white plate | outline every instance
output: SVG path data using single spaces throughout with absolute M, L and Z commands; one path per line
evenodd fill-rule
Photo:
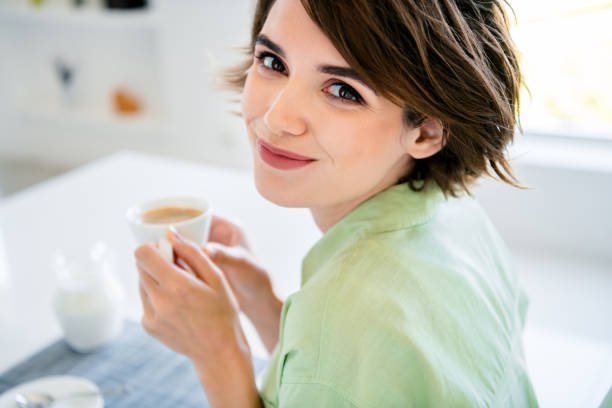
M 25 383 L 23 383 L 3 393 L 0 397 L 0 408 L 16 408 L 15 397 L 16 393 L 40 392 L 47 393 L 52 396 L 57 398 L 77 392 L 99 391 L 99 388 L 92 382 L 82 377 L 68 376 L 47 376 Z M 63 401 L 57 401 L 52 408 L 103 408 L 104 404 L 102 396 L 98 395 L 97 396 L 76 398 Z

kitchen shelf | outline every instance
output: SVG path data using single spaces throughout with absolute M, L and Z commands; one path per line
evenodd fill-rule
M 0 20 L 18 23 L 41 24 L 61 24 L 82 25 L 86 27 L 140 29 L 145 28 L 149 29 L 158 27 L 159 22 L 159 14 L 152 8 L 133 10 L 114 10 L 88 7 L 78 8 L 69 8 L 46 6 L 35 7 L 15 4 L 0 5 Z
M 38 123 L 42 122 L 53 125 L 65 126 L 88 127 L 122 132 L 155 133 L 165 132 L 167 129 L 167 124 L 163 117 L 146 114 L 139 114 L 122 116 L 111 112 L 97 113 L 82 109 L 34 107 L 21 107 L 17 109 L 17 116 L 22 120 L 28 122 L 34 122 Z
M 204 157 L 212 162 L 243 165 L 245 152 L 241 144 L 235 143 L 242 129 L 230 115 L 221 114 L 217 91 L 211 87 L 214 66 L 208 56 L 224 58 L 231 46 L 246 42 L 249 29 L 235 29 L 249 27 L 251 0 L 234 0 L 227 2 L 149 0 L 148 8 L 136 10 L 112 10 L 92 5 L 96 0 L 78 8 L 67 6 L 68 1 L 48 0 L 38 7 L 31 6 L 27 0 L 0 0 L 0 108 L 0 153 L 14 157 L 37 157 L 43 161 L 72 166 L 118 149 L 136 149 L 200 160 Z M 109 98 L 118 87 L 124 87 L 136 96 L 143 108 L 139 115 L 127 116 L 116 114 Z M 65 104 L 62 84 L 52 63 L 58 58 L 75 69 L 74 82 L 71 90 L 72 102 Z M 228 26 L 227 18 L 238 23 Z

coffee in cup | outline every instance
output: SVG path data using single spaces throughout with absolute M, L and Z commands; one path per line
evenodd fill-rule
M 141 245 L 152 242 L 158 242 L 165 237 L 166 230 L 172 225 L 182 236 L 201 246 L 208 240 L 212 218 L 212 209 L 206 200 L 195 197 L 168 197 L 149 201 L 132 206 L 126 211 L 126 219 L 137 242 Z
M 204 211 L 194 208 L 166 207 L 150 210 L 145 213 L 141 216 L 143 223 L 150 224 L 171 224 L 184 221 L 201 215 Z

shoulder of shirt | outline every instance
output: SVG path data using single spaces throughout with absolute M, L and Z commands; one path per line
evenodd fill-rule
M 461 278 L 453 282 L 455 272 L 449 264 L 437 263 L 435 257 L 425 255 L 420 259 L 412 258 L 413 263 L 394 254 L 394 248 L 379 237 L 366 238 L 356 242 L 329 264 L 330 272 L 310 281 L 306 288 L 293 295 L 292 321 L 300 324 L 292 328 L 298 332 L 307 327 L 314 328 L 309 334 L 314 336 L 309 367 L 312 377 L 285 376 L 285 381 L 340 382 L 334 383 L 334 389 L 352 396 L 355 404 L 367 405 L 374 402 L 368 388 L 371 381 L 384 383 L 389 393 L 385 398 L 394 395 L 403 402 L 426 403 L 427 399 L 446 387 L 455 387 L 448 396 L 449 401 L 458 401 L 471 396 L 447 382 L 445 368 L 454 367 L 455 375 L 467 374 L 457 368 L 457 361 L 461 360 L 461 350 L 445 348 L 440 336 L 446 333 L 460 344 L 478 339 L 498 340 L 498 332 L 474 328 L 468 332 L 457 331 L 465 322 L 483 317 L 473 311 L 488 310 L 480 294 Z M 341 367 L 350 367 L 354 358 L 359 358 L 359 372 L 353 372 L 354 379 Z M 364 252 L 378 254 L 363 263 L 357 260 Z M 389 373 L 375 373 L 378 366 L 385 366 Z M 420 269 L 424 264 L 438 269 L 431 271 Z M 433 384 L 441 389 L 423 391 Z M 500 356 L 484 353 L 486 357 L 496 358 Z M 385 400 L 391 405 L 398 400 Z M 496 364 L 487 362 L 487 369 Z
M 426 375 L 437 377 L 440 372 L 433 357 L 441 353 L 420 349 L 426 345 L 430 347 L 434 338 L 427 327 L 437 324 L 438 335 L 447 327 L 457 327 L 456 323 L 446 326 L 452 316 L 464 315 L 463 319 L 479 318 L 472 312 L 489 309 L 481 307 L 483 300 L 470 277 L 462 276 L 455 267 L 463 261 L 468 267 L 473 254 L 464 251 L 477 244 L 484 246 L 483 252 L 503 253 L 505 249 L 490 221 L 478 203 L 470 198 L 446 202 L 427 223 L 383 231 L 361 237 L 331 257 L 302 289 L 290 296 L 288 308 L 292 318 L 287 320 L 288 329 L 299 336 L 308 327 L 315 330 L 307 332 L 315 336 L 312 340 L 312 377 L 294 377 L 285 379 L 296 381 L 327 381 L 343 377 L 337 358 L 343 355 L 361 356 L 364 366 L 373 367 L 383 364 L 392 370 L 401 368 L 403 381 L 396 385 L 398 390 L 410 381 L 417 383 Z M 455 241 L 467 226 L 471 226 L 470 234 L 475 235 L 475 243 Z M 358 388 L 349 383 L 337 386 L 350 395 L 358 394 Z M 497 259 L 490 258 L 490 266 L 500 263 L 505 267 L 506 260 L 503 254 Z M 355 397 L 357 402 L 368 401 L 367 396 Z M 438 351 L 447 353 L 446 348 L 440 347 Z M 479 336 L 475 330 L 470 336 Z
M 512 269 L 507 247 L 478 203 L 471 196 L 447 201 L 434 216 L 426 222 L 402 228 L 379 231 L 359 238 L 332 256 L 315 275 L 294 297 L 306 299 L 313 296 L 320 300 L 325 295 L 333 292 L 338 299 L 338 289 L 346 285 L 365 287 L 372 285 L 383 287 L 393 283 L 391 277 L 404 278 L 411 275 L 422 273 L 422 268 L 434 267 L 451 269 L 461 260 L 469 259 L 471 254 L 462 252 L 473 249 L 484 250 L 475 246 L 480 245 L 486 246 L 494 258 L 490 261 L 504 268 Z M 453 235 L 464 231 L 474 239 L 475 243 L 457 242 Z M 459 219 L 462 225 L 453 227 L 453 223 Z M 348 299 L 356 302 L 360 299 Z M 427 279 L 427 275 L 419 278 Z
M 415 338 L 403 325 L 406 321 L 405 314 L 411 295 L 400 297 L 399 292 L 389 293 L 390 283 L 377 280 L 376 273 L 384 280 L 384 274 L 405 269 L 405 265 L 393 257 L 388 257 L 386 251 L 377 240 L 361 239 L 336 257 L 325 267 L 330 269 L 330 273 L 319 274 L 298 292 L 292 295 L 288 313 L 293 315 L 286 319 L 287 329 L 299 337 L 295 343 L 291 341 L 292 335 L 284 338 L 288 341 L 285 351 L 291 354 L 292 344 L 296 345 L 301 355 L 307 358 L 299 363 L 300 369 L 285 370 L 283 382 L 325 383 L 344 396 L 350 395 L 353 406 L 390 406 L 406 403 L 421 404 L 423 381 L 436 377 L 436 369 L 419 350 L 419 345 L 414 342 Z M 356 267 L 359 256 L 372 251 L 379 253 L 382 257 L 370 257 L 371 262 L 363 263 Z M 384 366 L 387 372 L 376 373 L 378 366 Z M 348 371 L 345 367 L 353 367 L 357 358 L 359 365 Z M 384 395 L 379 392 L 380 387 L 386 387 Z M 303 335 L 312 340 L 299 340 Z
M 499 270 L 499 276 L 489 276 L 490 282 L 481 281 L 477 285 L 500 284 L 508 290 L 509 296 L 518 290 L 516 279 L 506 247 L 477 201 L 469 197 L 448 201 L 428 222 L 404 228 L 379 232 L 361 237 L 334 255 L 301 290 L 291 296 L 293 314 L 299 314 L 299 321 L 311 321 L 313 325 L 334 325 L 359 309 L 361 318 L 375 320 L 376 324 L 393 331 L 394 321 L 410 318 L 423 321 L 437 314 L 454 314 L 464 309 L 468 314 L 474 305 L 466 300 L 483 301 L 482 287 L 475 286 L 471 273 L 475 270 L 488 271 Z M 471 228 L 468 232 L 473 242 L 466 242 L 468 238 L 458 240 L 453 234 L 462 234 L 467 224 Z M 458 220 L 464 224 L 459 227 L 451 226 L 453 220 Z M 421 315 L 413 311 L 421 308 L 426 313 Z M 436 303 L 436 310 L 430 307 Z

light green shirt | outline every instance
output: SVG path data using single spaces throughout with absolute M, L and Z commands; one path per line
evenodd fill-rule
M 537 403 L 526 370 L 521 337 L 528 300 L 520 288 L 505 244 L 480 206 L 469 195 L 445 199 L 438 186 L 432 182 L 425 192 L 412 192 L 405 183 L 390 187 L 362 203 L 328 230 L 303 258 L 301 289 L 287 298 L 282 309 L 279 341 L 271 356 L 260 391 L 265 407 L 360 407 L 536 407 Z

